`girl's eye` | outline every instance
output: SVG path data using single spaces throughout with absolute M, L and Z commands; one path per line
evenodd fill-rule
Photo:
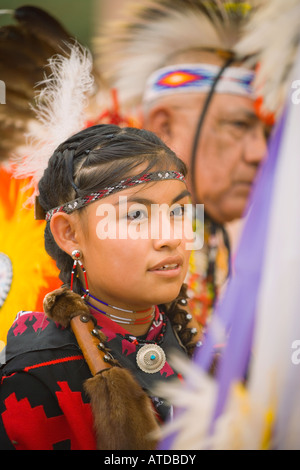
M 184 206 L 178 206 L 174 208 L 170 211 L 170 216 L 177 217 L 183 217 L 185 212 L 185 210 Z
M 130 220 L 135 221 L 139 221 L 143 220 L 148 217 L 148 213 L 142 210 L 134 210 L 136 211 L 132 211 L 127 214 L 127 218 Z

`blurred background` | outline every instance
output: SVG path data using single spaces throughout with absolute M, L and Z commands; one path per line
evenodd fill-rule
M 28 0 L 0 0 L 0 10 L 14 9 L 21 6 L 30 5 L 42 8 L 48 12 L 61 22 L 70 33 L 72 33 L 81 44 L 87 47 L 91 47 L 91 40 L 94 34 L 101 26 L 101 22 L 110 18 L 118 18 L 122 13 L 122 8 L 129 0 Z M 0 15 L 0 26 L 11 23 L 11 19 L 10 15 Z

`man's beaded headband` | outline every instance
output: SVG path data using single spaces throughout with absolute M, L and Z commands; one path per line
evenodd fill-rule
M 178 65 L 168 66 L 155 71 L 149 78 L 147 82 L 143 99 L 144 103 L 150 102 L 161 96 L 172 94 L 179 92 L 209 92 L 216 76 L 220 70 L 219 66 L 207 64 L 176 64 Z M 228 67 L 223 72 L 215 90 L 218 93 L 225 93 L 239 95 L 254 98 L 254 94 L 252 86 L 252 82 L 254 78 L 254 72 L 250 70 L 240 67 Z
M 177 180 L 185 182 L 185 177 L 182 173 L 175 171 L 157 171 L 155 172 L 147 173 L 138 178 L 135 176 L 124 179 L 112 186 L 103 189 L 97 192 L 94 192 L 89 195 L 83 196 L 52 209 L 48 211 L 44 217 L 46 221 L 50 221 L 53 215 L 58 212 L 64 212 L 68 214 L 102 198 L 110 195 L 114 193 L 137 185 L 155 181 L 172 180 Z

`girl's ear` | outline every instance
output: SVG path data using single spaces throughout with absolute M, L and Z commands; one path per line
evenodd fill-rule
M 62 212 L 58 212 L 53 215 L 50 222 L 50 228 L 55 241 L 60 248 L 67 253 L 71 254 L 74 249 L 79 249 L 78 236 L 78 229 L 79 223 L 75 224 L 75 219 L 74 214 L 67 214 Z

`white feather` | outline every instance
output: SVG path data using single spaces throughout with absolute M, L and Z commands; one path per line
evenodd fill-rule
M 92 74 L 92 60 L 90 51 L 78 45 L 69 45 L 70 51 L 68 56 L 57 55 L 48 60 L 51 74 L 38 85 L 42 85 L 41 90 L 37 95 L 34 110 L 37 119 L 31 123 L 27 138 L 28 144 L 26 148 L 27 155 L 21 163 L 17 165 L 14 172 L 16 177 L 31 177 L 34 188 L 42 176 L 48 164 L 49 159 L 57 146 L 69 137 L 79 131 L 84 127 L 86 117 L 85 112 L 88 101 L 88 96 L 92 91 L 94 81 Z
M 161 428 L 161 437 L 164 438 L 176 432 L 176 437 L 171 449 L 205 449 L 210 446 L 209 435 L 209 428 L 215 403 L 217 390 L 217 386 L 216 382 L 192 362 L 181 356 L 173 355 L 170 360 L 172 367 L 182 374 L 185 381 L 185 386 L 179 381 L 164 382 L 156 386 L 155 392 L 158 396 L 162 397 L 175 407 L 177 411 L 175 418 Z
M 241 56 L 254 55 L 254 60 L 260 64 L 255 80 L 254 85 L 259 95 L 263 97 L 264 101 L 264 111 L 273 112 L 278 116 L 282 111 L 286 97 L 291 87 L 291 80 L 290 76 L 296 56 L 298 45 L 300 41 L 300 0 L 264 0 L 253 16 L 245 31 L 245 36 L 235 48 L 236 53 Z

